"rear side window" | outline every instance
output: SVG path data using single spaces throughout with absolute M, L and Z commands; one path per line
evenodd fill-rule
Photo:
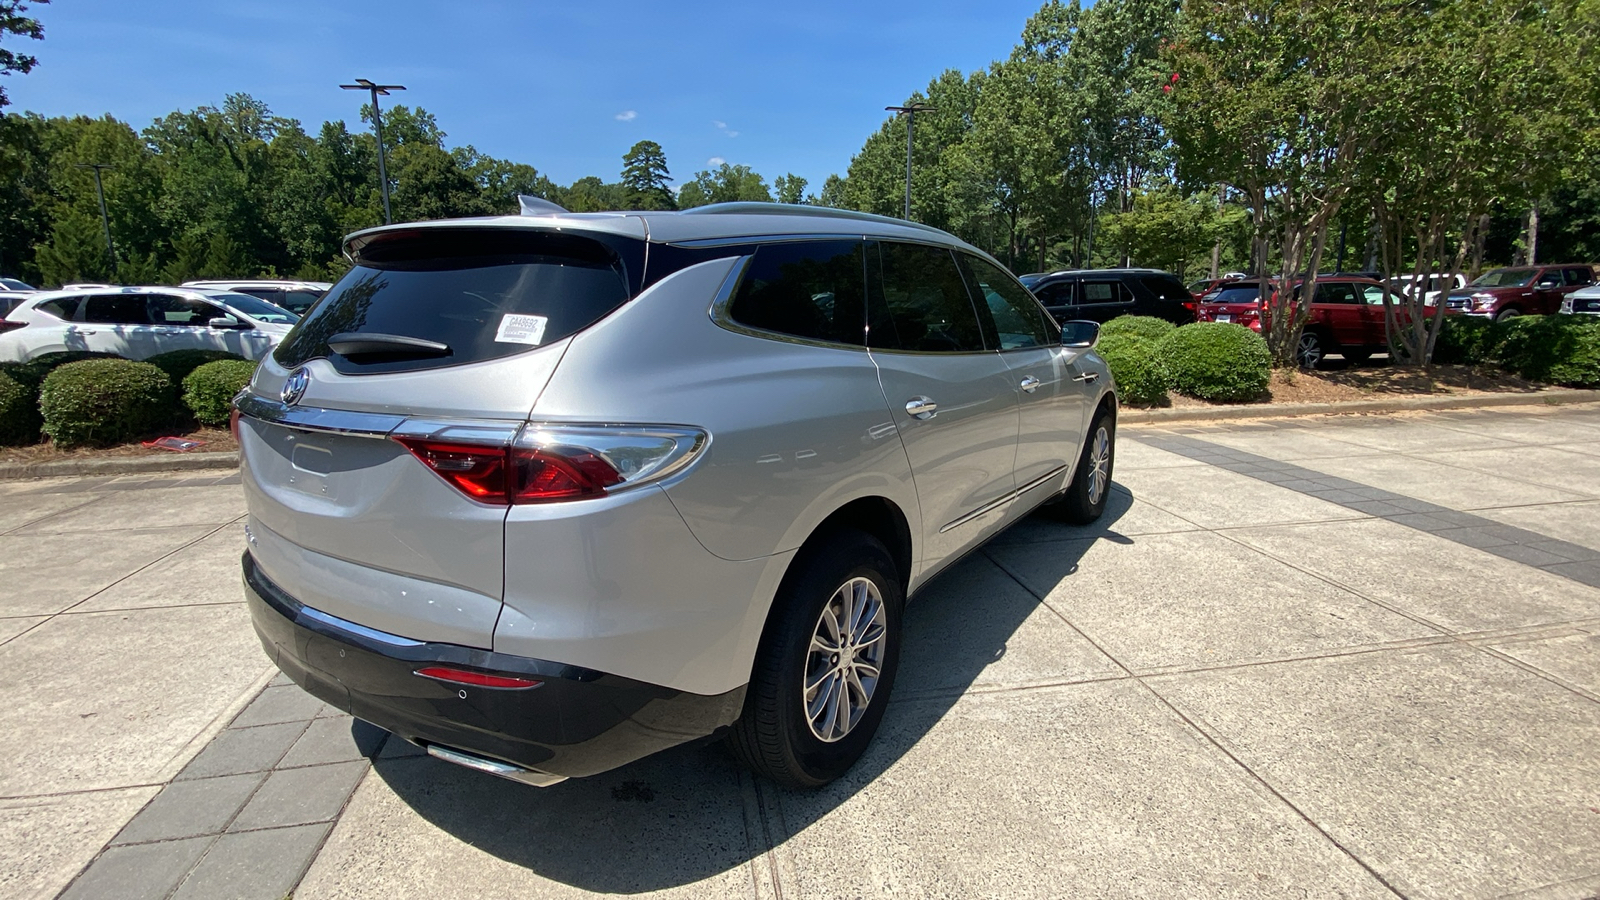
M 55 298 L 38 304 L 33 308 L 66 321 L 73 321 L 83 301 L 82 296 Z
M 146 295 L 133 294 L 91 296 L 86 300 L 83 322 L 102 324 L 141 325 L 151 324 L 151 319 L 147 307 L 152 298 Z
M 869 346 L 880 349 L 926 352 L 982 352 L 984 344 L 976 313 L 954 258 L 948 249 L 922 245 L 882 242 L 877 245 L 878 266 L 868 266 L 869 316 Z
M 1358 302 L 1353 286 L 1349 283 L 1323 283 L 1317 285 L 1314 302 L 1318 303 L 1333 304 L 1354 304 Z
M 277 362 L 291 368 L 317 358 L 327 358 L 340 373 L 361 374 L 428 369 L 504 358 L 564 339 L 599 320 L 629 300 L 642 265 L 643 249 L 639 241 L 618 238 L 614 244 L 586 236 L 506 229 L 435 228 L 377 234 L 355 249 L 354 266 L 274 351 Z M 333 341 L 346 350 L 339 353 L 329 342 L 342 334 L 360 337 Z
M 1586 268 L 1571 268 L 1565 270 L 1565 281 L 1567 285 L 1587 285 L 1594 282 L 1593 270 Z
M 745 326 L 811 340 L 859 346 L 865 345 L 864 270 L 864 244 L 858 240 L 769 244 L 760 247 L 742 279 L 729 311 L 730 318 Z
M 1159 299 L 1186 301 L 1192 299 L 1192 293 L 1173 275 L 1162 273 L 1149 273 L 1136 276 L 1140 282 L 1148 291 Z

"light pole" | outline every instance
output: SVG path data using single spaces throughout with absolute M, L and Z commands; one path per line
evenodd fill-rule
M 370 92 L 374 116 L 374 124 L 377 138 L 378 162 L 381 192 L 386 225 L 392 222 L 390 209 L 389 184 L 386 173 L 385 155 L 381 116 L 378 99 L 378 95 L 388 95 L 391 91 L 407 89 L 401 85 L 380 85 L 366 79 L 358 78 L 354 84 L 339 85 L 344 90 L 365 90 Z
M 114 277 L 116 262 L 114 247 L 109 221 L 101 173 L 102 169 L 112 169 L 116 167 L 111 164 L 95 163 L 91 164 L 76 164 L 81 168 L 88 168 L 93 170 L 108 252 L 108 256 L 111 267 L 110 271 Z
M 907 152 L 904 215 L 904 219 L 911 220 L 912 153 L 913 145 L 913 132 L 915 115 L 920 112 L 935 112 L 938 108 L 918 102 L 905 106 L 895 106 L 885 107 L 886 111 L 894 111 L 907 118 Z

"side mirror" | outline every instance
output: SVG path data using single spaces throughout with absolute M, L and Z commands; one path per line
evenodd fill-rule
M 1061 328 L 1061 342 L 1063 347 L 1074 349 L 1086 349 L 1093 348 L 1097 343 L 1100 331 L 1100 323 L 1089 320 L 1070 320 L 1062 323 Z
M 231 315 L 225 315 L 220 317 L 212 318 L 208 323 L 211 328 L 223 330 L 245 330 L 250 327 Z

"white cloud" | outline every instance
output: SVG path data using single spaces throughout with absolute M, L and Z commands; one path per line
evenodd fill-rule
M 619 121 L 626 122 L 633 121 L 637 116 L 637 111 L 629 109 L 617 114 L 614 118 Z
M 718 129 L 727 129 L 727 124 L 723 121 L 713 120 L 712 124 Z
M 721 157 L 712 157 L 707 162 L 707 166 L 719 166 L 725 164 L 726 160 Z
M 725 136 L 732 138 L 738 137 L 740 132 L 736 130 L 730 130 L 726 122 L 718 120 L 712 120 L 714 127 L 723 132 Z

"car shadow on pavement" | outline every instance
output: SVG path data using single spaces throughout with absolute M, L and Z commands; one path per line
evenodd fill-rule
M 684 745 L 603 774 L 539 789 L 502 780 L 423 756 L 391 757 L 387 751 L 374 760 L 375 773 L 422 819 L 471 847 L 528 870 L 537 877 L 596 892 L 636 893 L 690 884 L 723 875 L 798 834 L 869 785 L 929 733 L 988 668 L 1004 658 L 1014 634 L 1041 604 L 980 550 L 952 567 L 919 592 L 907 610 L 905 641 L 893 702 L 868 753 L 844 778 L 815 792 L 785 792 L 744 772 L 719 742 Z M 1084 553 L 1099 540 L 1130 542 L 1112 527 L 1134 502 L 1124 486 L 1116 485 L 1103 518 L 1089 527 L 1067 526 L 1037 512 L 996 539 L 1013 545 L 1039 543 L 1040 551 L 1054 554 L 1052 567 L 1066 577 L 1075 572 Z

